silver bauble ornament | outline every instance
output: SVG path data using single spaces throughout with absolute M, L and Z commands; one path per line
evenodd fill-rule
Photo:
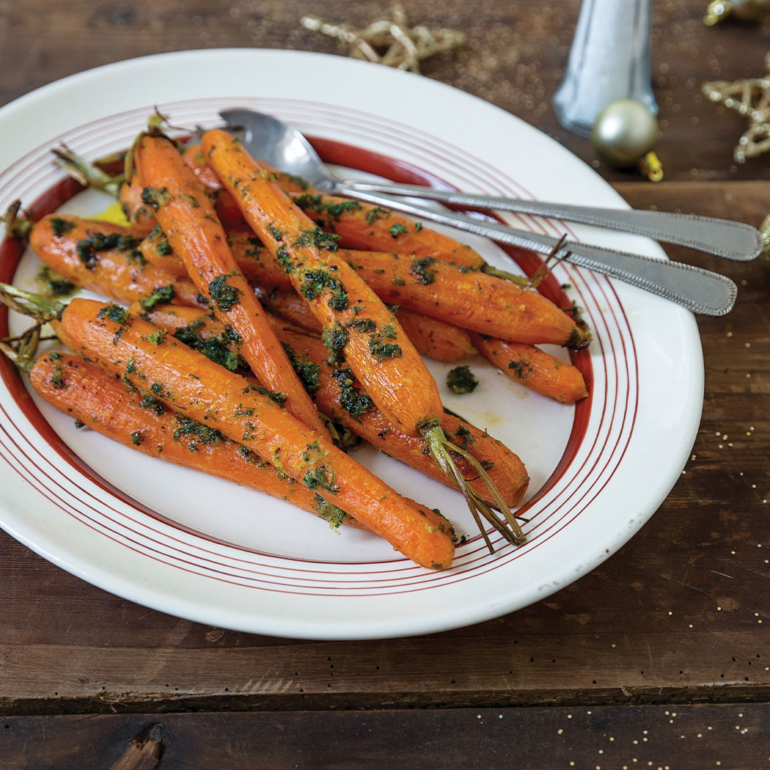
M 660 162 L 652 151 L 657 140 L 658 128 L 657 120 L 650 110 L 642 103 L 631 99 L 621 99 L 608 104 L 597 117 L 592 130 L 592 142 L 599 155 L 612 165 L 621 168 L 639 165 L 642 172 L 653 181 L 658 181 L 663 177 Z

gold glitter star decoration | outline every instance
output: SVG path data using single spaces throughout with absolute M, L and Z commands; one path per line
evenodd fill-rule
M 765 57 L 766 76 L 759 78 L 742 79 L 733 82 L 723 81 L 715 81 L 704 83 L 702 90 L 704 95 L 712 101 L 734 110 L 749 118 L 749 127 L 741 137 L 734 150 L 735 162 L 743 163 L 748 158 L 755 157 L 770 149 L 770 52 Z
M 347 24 L 333 24 L 315 16 L 304 16 L 301 21 L 302 27 L 336 39 L 348 45 L 348 56 L 418 73 L 421 61 L 440 53 L 455 49 L 465 44 L 466 36 L 462 32 L 444 29 L 431 29 L 423 25 L 410 26 L 402 5 L 393 5 L 383 16 L 370 24 L 364 29 L 358 30 Z

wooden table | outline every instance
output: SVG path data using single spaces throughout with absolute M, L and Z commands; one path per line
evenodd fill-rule
M 6 535 L 0 535 L 0 716 L 0 765 L 4 768 L 108 768 L 124 753 L 135 735 L 154 725 L 144 754 L 162 751 L 161 768 L 446 768 L 756 768 L 768 766 L 770 706 L 770 465 L 770 320 L 767 270 L 759 263 L 736 265 L 698 257 L 698 264 L 728 272 L 742 288 L 736 308 L 726 319 L 700 319 L 707 380 L 702 424 L 690 463 L 658 514 L 626 547 L 590 575 L 538 605 L 481 625 L 433 636 L 384 642 L 313 643 L 227 632 L 159 614 L 95 589 L 41 559 Z M 468 49 L 427 62 L 423 73 L 484 97 L 552 134 L 612 181 L 632 205 L 730 217 L 758 225 L 770 210 L 769 155 L 736 168 L 731 150 L 744 120 L 701 99 L 702 80 L 761 75 L 770 28 L 730 25 L 708 30 L 699 22 L 706 0 L 659 0 L 654 7 L 653 83 L 659 101 L 666 180 L 657 186 L 597 164 L 589 144 L 558 127 L 550 103 L 564 66 L 578 11 L 578 0 L 444 0 L 411 0 L 412 17 L 467 30 Z M 287 47 L 334 52 L 335 43 L 298 29 L 298 18 L 307 11 L 364 24 L 376 14 L 380 3 L 282 0 L 114 2 L 28 0 L 0 6 L 0 101 L 5 102 L 63 75 L 129 57 L 184 48 L 227 46 Z M 688 260 L 692 255 L 671 247 L 672 258 Z

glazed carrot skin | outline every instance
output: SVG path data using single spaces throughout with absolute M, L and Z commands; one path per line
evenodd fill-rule
M 156 217 L 173 250 L 184 263 L 190 277 L 203 295 L 207 296 L 217 317 L 232 326 L 242 339 L 241 353 L 263 385 L 273 392 L 285 394 L 285 407 L 306 425 L 328 436 L 328 431 L 314 405 L 304 390 L 273 330 L 260 303 L 241 272 L 227 243 L 227 236 L 202 187 L 172 142 L 161 136 L 143 136 L 134 154 L 139 177 L 146 186 L 144 197 L 155 197 Z
M 188 278 L 187 269 L 181 259 L 173 252 L 169 240 L 157 224 L 139 245 L 139 249 L 146 261 L 166 273 L 178 277 Z
M 142 196 L 144 188 L 137 176 L 134 176 L 130 183 L 125 183 L 120 187 L 119 200 L 124 214 L 134 230 L 140 235 L 147 235 L 157 224 L 154 209 L 144 201 Z
M 326 519 L 334 526 L 344 523 L 361 527 L 354 519 L 328 503 L 301 483 L 278 472 L 274 467 L 212 429 L 168 411 L 154 398 L 140 400 L 117 379 L 79 357 L 62 353 L 55 353 L 39 357 L 30 372 L 30 383 L 39 395 L 58 409 L 69 414 L 97 432 L 147 455 L 225 479 L 287 501 L 300 508 Z
M 47 216 L 35 224 L 30 235 L 30 246 L 43 262 L 75 285 L 107 296 L 117 301 L 127 303 L 146 298 L 159 288 L 172 286 L 174 303 L 200 307 L 204 305 L 194 284 L 188 278 L 175 278 L 146 262 L 137 248 L 138 242 L 133 231 L 107 222 L 96 222 L 72 216 L 55 214 Z
M 182 154 L 183 160 L 193 172 L 200 183 L 209 191 L 209 196 L 213 195 L 218 217 L 226 227 L 239 226 L 246 223 L 233 197 L 225 190 L 213 170 L 207 165 L 200 144 L 195 144 L 188 147 Z
M 226 132 L 215 130 L 204 133 L 202 146 L 207 162 L 215 171 L 225 187 L 237 201 L 246 219 L 268 249 L 286 268 L 296 290 L 305 296 L 322 327 L 332 351 L 344 353 L 346 359 L 375 403 L 391 422 L 410 435 L 418 435 L 436 425 L 443 410 L 436 382 L 427 370 L 420 356 L 394 317 L 368 285 L 336 253 L 336 244 L 332 236 L 322 233 L 285 194 L 259 165 Z
M 282 344 L 289 347 L 295 365 L 305 372 L 305 383 L 321 410 L 357 435 L 387 454 L 452 487 L 446 475 L 441 472 L 426 452 L 427 444 L 423 439 L 407 435 L 391 424 L 361 391 L 360 386 L 344 364 L 334 367 L 325 362 L 328 352 L 320 341 L 286 325 L 276 318 L 271 318 Z M 441 425 L 450 440 L 469 452 L 489 469 L 489 473 L 509 506 L 517 506 L 526 490 L 529 479 L 522 461 L 500 442 L 461 419 L 446 413 L 441 417 Z M 146 316 L 151 322 L 173 334 L 182 329 L 195 329 L 202 339 L 221 338 L 223 326 L 195 309 L 159 305 Z M 458 463 L 466 478 L 474 478 L 474 471 L 461 459 Z M 484 499 L 488 499 L 487 489 L 476 480 L 471 485 Z
M 573 403 L 587 397 L 588 393 L 583 376 L 577 368 L 535 347 L 518 343 L 507 342 L 473 333 L 471 338 L 478 351 L 510 378 L 537 392 L 563 403 Z
M 117 307 L 89 300 L 75 298 L 62 312 L 61 325 L 68 340 L 94 364 L 128 382 L 143 395 L 152 395 L 175 411 L 210 427 L 249 449 L 353 516 L 418 564 L 435 569 L 444 569 L 451 565 L 454 551 L 453 534 L 441 516 L 429 517 L 427 512 L 399 495 L 322 435 L 308 428 L 268 397 L 261 394 L 244 378 L 227 370 L 169 336 L 152 324 Z

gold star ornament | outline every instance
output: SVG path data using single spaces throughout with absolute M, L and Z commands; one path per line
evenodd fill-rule
M 735 110 L 749 119 L 749 127 L 741 137 L 734 150 L 734 159 L 742 164 L 748 158 L 755 157 L 770 150 L 770 53 L 765 57 L 766 76 L 759 78 L 744 79 L 732 82 L 718 81 L 704 83 L 702 88 L 703 94 L 713 102 L 720 103 L 729 108 Z
M 430 29 L 424 25 L 410 26 L 402 5 L 393 5 L 383 16 L 370 24 L 364 29 L 358 30 L 346 24 L 333 24 L 315 16 L 304 16 L 301 21 L 303 27 L 348 44 L 348 56 L 418 73 L 421 61 L 440 53 L 452 50 L 464 45 L 467 37 L 462 32 L 444 29 Z

